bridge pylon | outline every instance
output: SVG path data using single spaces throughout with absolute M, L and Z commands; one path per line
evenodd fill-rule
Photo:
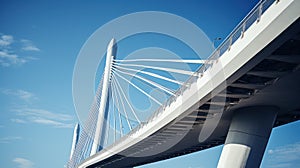
M 105 132 L 106 126 L 105 121 L 107 118 L 107 110 L 106 106 L 108 102 L 109 94 L 109 88 L 111 79 L 112 71 L 112 66 L 114 58 L 116 55 L 117 51 L 117 47 L 116 40 L 113 38 L 108 45 L 107 49 L 106 62 L 103 75 L 103 85 L 102 87 L 101 98 L 98 112 L 97 123 L 94 138 L 92 147 L 90 155 L 91 156 L 97 153 L 97 151 L 103 147 L 105 136 Z
M 223 149 L 218 165 L 218 168 L 252 168 L 259 167 L 271 132 L 276 119 L 279 108 L 272 106 L 257 106 L 253 107 L 243 108 L 236 111 L 233 116 Z

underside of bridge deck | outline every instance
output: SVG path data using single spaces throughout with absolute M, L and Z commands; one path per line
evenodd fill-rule
M 120 153 L 114 155 L 108 159 L 103 160 L 89 167 L 132 167 L 175 157 L 202 150 L 219 145 L 224 144 L 233 114 L 240 109 L 247 107 L 258 106 L 274 106 L 278 107 L 277 116 L 273 126 L 275 127 L 298 120 L 300 119 L 300 105 L 298 99 L 300 91 L 300 18 L 262 50 L 238 71 L 226 80 L 227 88 L 215 94 L 210 94 L 203 98 L 199 103 L 199 108 L 188 114 L 184 114 L 155 133 Z M 199 134 L 206 119 L 222 112 L 222 118 L 215 130 L 204 142 L 199 142 Z M 160 151 L 168 144 L 174 144 L 166 150 Z M 153 153 L 153 155 L 148 155 L 140 156 L 144 152 Z M 219 99 L 223 101 L 218 102 Z

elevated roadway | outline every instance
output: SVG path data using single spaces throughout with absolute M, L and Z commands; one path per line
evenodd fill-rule
M 250 124 L 260 124 L 269 119 L 271 128 L 295 121 L 300 119 L 300 105 L 299 101 L 300 83 L 300 1 L 294 0 L 276 1 L 233 43 L 222 52 L 220 56 L 213 60 L 210 65 L 199 70 L 197 76 L 191 77 L 189 86 L 181 89 L 176 97 L 160 110 L 153 115 L 147 122 L 142 124 L 127 135 L 112 145 L 90 157 L 80 164 L 79 168 L 106 167 L 132 167 L 167 159 L 210 148 L 224 143 L 228 144 L 234 142 L 227 137 L 234 128 L 232 121 L 237 120 L 240 110 L 247 114 L 248 120 L 254 121 Z M 275 113 L 269 118 L 260 114 L 271 109 Z M 245 148 L 245 152 L 250 159 L 255 148 L 250 151 Z M 223 156 L 228 155 L 228 150 L 224 149 L 220 162 Z M 258 158 L 256 165 L 260 163 L 261 158 Z M 266 144 L 262 144 L 263 152 Z M 245 162 L 245 158 L 241 158 L 241 162 Z M 271 133 L 267 129 L 266 134 Z M 256 116 L 257 111 L 261 113 Z M 230 151 L 235 149 L 230 147 Z M 225 165 L 230 163 L 221 163 Z

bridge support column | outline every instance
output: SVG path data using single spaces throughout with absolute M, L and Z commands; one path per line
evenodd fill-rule
M 115 39 L 112 39 L 109 44 L 107 48 L 106 62 L 103 75 L 103 85 L 102 87 L 101 98 L 98 112 L 97 123 L 94 138 L 94 139 L 90 155 L 91 156 L 97 153 L 98 149 L 103 147 L 103 141 L 104 143 L 106 125 L 105 121 L 107 118 L 107 108 L 106 110 L 107 101 L 109 94 L 109 86 L 111 78 L 112 70 L 112 66 L 113 60 L 116 55 L 117 49 L 117 47 Z
M 260 165 L 266 146 L 276 118 L 278 109 L 276 107 L 268 106 L 261 106 L 259 107 L 250 107 L 237 110 L 234 115 L 232 119 L 231 123 L 218 165 L 218 168 L 258 168 Z

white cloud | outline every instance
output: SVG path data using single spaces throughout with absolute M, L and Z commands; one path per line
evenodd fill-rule
M 69 124 L 56 121 L 42 118 L 34 118 L 33 117 L 32 122 L 40 124 L 48 125 L 53 126 L 59 128 L 72 128 L 73 126 L 73 124 Z
M 0 47 L 4 47 L 9 46 L 12 42 L 13 44 L 14 38 L 13 40 L 13 36 L 9 35 L 1 35 L 0 40 Z
M 12 122 L 17 123 L 23 124 L 28 123 L 24 120 L 20 119 L 13 119 L 15 118 L 11 119 Z
M 24 118 L 22 119 L 12 119 L 13 122 L 20 123 L 33 123 L 45 125 L 53 126 L 57 128 L 72 128 L 73 126 L 72 122 L 73 118 L 71 115 L 56 113 L 51 112 L 43 109 L 27 108 L 19 108 L 21 109 L 16 109 L 17 115 L 21 116 Z
M 32 51 L 36 52 L 41 50 L 40 49 L 34 45 L 32 41 L 28 40 L 23 40 L 25 39 L 18 41 L 19 40 L 14 40 L 14 37 L 10 35 L 4 35 L 0 33 L 0 66 L 7 67 L 9 67 L 15 65 L 21 65 L 26 63 L 32 60 L 36 60 L 36 58 L 32 56 L 21 56 L 25 53 L 18 53 L 18 51 Z M 21 45 L 21 49 L 20 47 Z
M 19 115 L 26 116 L 41 118 L 45 118 L 50 119 L 64 121 L 69 121 L 73 119 L 73 117 L 69 115 L 65 114 L 55 113 L 42 109 L 26 108 L 21 109 L 15 110 L 17 111 Z
M 22 39 L 21 42 L 23 46 L 22 45 L 22 50 L 27 51 L 40 51 L 40 49 L 34 45 L 32 41 L 26 39 Z
M 0 92 L 7 95 L 14 96 L 24 101 L 25 101 L 25 106 L 19 107 L 12 109 L 12 111 L 16 112 L 17 116 L 17 117 L 11 119 L 11 122 L 21 124 L 25 124 L 32 123 L 45 125 L 52 126 L 58 128 L 72 128 L 73 126 L 73 116 L 66 114 L 59 113 L 55 113 L 50 111 L 38 108 L 33 108 L 27 107 L 32 104 L 32 100 L 38 99 L 34 94 L 28 91 L 23 90 L 19 89 L 20 90 L 4 89 L 0 89 Z
M 19 90 L 5 89 L 0 89 L 3 91 L 1 92 L 7 95 L 14 96 L 15 96 L 22 100 L 27 101 L 27 102 L 31 101 L 35 99 L 37 99 L 37 97 L 32 93 L 31 92 L 20 89 Z
M 17 163 L 18 164 L 18 168 L 32 168 L 34 165 L 35 164 L 31 161 L 27 159 L 23 158 L 15 158 L 14 160 L 13 158 L 13 162 Z
M 24 100 L 28 100 L 34 98 L 35 96 L 31 93 L 27 91 L 22 90 L 18 90 L 17 94 L 20 98 Z
M 31 46 L 24 46 L 22 49 L 26 51 L 40 51 L 40 49 L 33 45 L 29 45 Z
M 266 156 L 267 158 L 268 167 L 273 168 L 293 167 L 295 167 L 300 166 L 300 142 L 296 142 L 298 143 L 289 144 L 284 146 L 282 146 L 272 149 L 268 150 L 268 155 Z
M 8 137 L 4 137 L 0 138 L 0 143 L 10 143 L 17 140 L 21 140 L 22 138 L 23 137 L 9 136 Z
M 3 50 L 1 51 L 0 49 L 0 62 L 2 66 L 7 67 L 11 66 L 12 65 L 20 65 L 25 63 L 29 60 L 25 58 L 21 58 L 17 55 L 13 53 L 11 53 L 7 50 Z

